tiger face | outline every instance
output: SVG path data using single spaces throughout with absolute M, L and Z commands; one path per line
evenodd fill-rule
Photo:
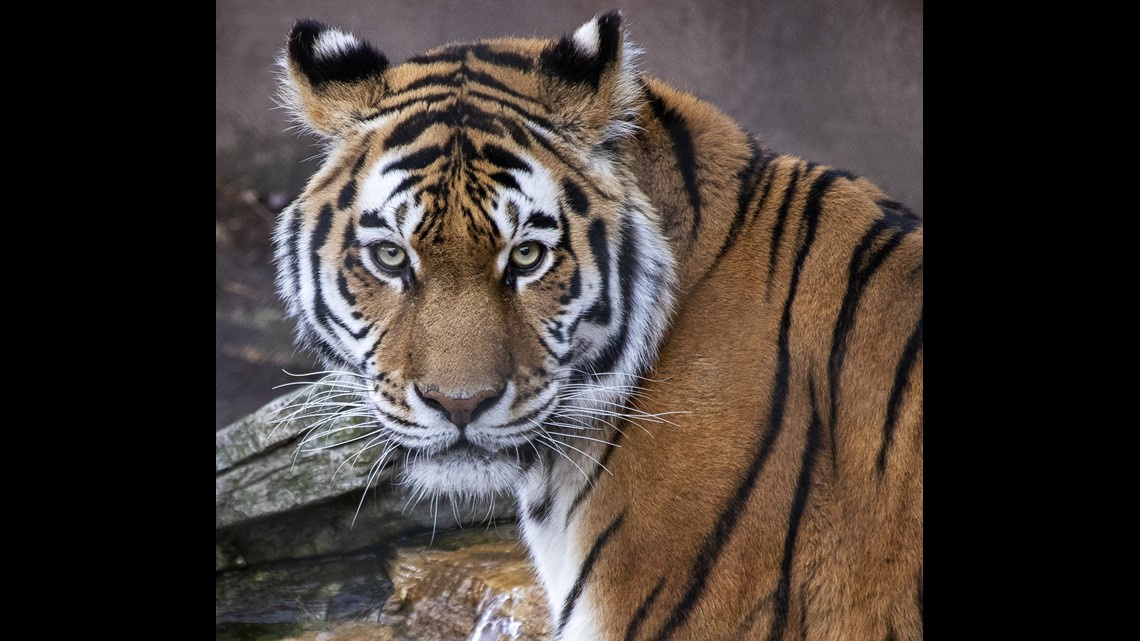
M 299 198 L 281 215 L 275 235 L 279 290 L 298 326 L 299 341 L 319 354 L 326 366 L 351 380 L 384 451 L 403 464 L 403 478 L 420 494 L 486 494 L 514 489 L 546 448 L 575 448 L 575 439 L 590 439 L 590 414 L 621 403 L 630 382 L 653 358 L 671 308 L 674 265 L 655 214 L 616 152 L 629 133 L 629 102 L 636 89 L 617 27 L 595 19 L 564 41 L 498 40 L 440 48 L 394 67 L 374 48 L 353 36 L 315 22 L 299 22 L 288 37 L 282 97 L 303 123 L 328 141 L 327 159 Z

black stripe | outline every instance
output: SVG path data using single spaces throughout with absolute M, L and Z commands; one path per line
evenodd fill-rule
M 626 305 L 622 310 L 622 314 L 617 334 L 611 336 L 606 345 L 586 369 L 595 373 L 605 373 L 613 371 L 614 364 L 621 355 L 625 353 L 627 346 L 630 311 L 633 301 L 632 286 L 638 263 L 638 251 L 633 239 L 632 231 L 628 225 L 621 230 L 621 242 L 617 259 L 617 270 L 619 277 L 621 290 L 620 301 Z
M 430 87 L 467 88 L 472 83 L 501 92 L 513 98 L 536 104 L 540 103 L 536 98 L 516 91 L 498 80 L 493 75 L 464 67 L 454 72 L 428 75 L 419 78 L 415 81 L 401 88 L 400 92 L 408 92 Z M 499 97 L 490 96 L 493 100 L 500 101 Z
M 471 70 L 465 70 L 464 76 L 471 81 L 489 88 L 497 90 L 514 98 L 522 100 L 537 105 L 541 105 L 541 101 L 532 96 L 527 95 L 519 92 L 506 85 L 490 74 L 484 72 Z
M 332 225 L 334 214 L 330 204 L 325 204 L 321 209 L 313 234 L 310 257 L 311 276 L 314 290 L 313 299 L 313 314 L 317 324 L 325 329 L 332 337 L 337 335 L 332 325 L 338 326 L 355 339 L 360 339 L 367 335 L 371 326 L 366 326 L 357 332 L 353 331 L 344 320 L 334 313 L 325 301 L 320 275 L 320 261 L 319 250 L 326 242 Z M 335 352 L 335 347 L 331 343 L 328 348 Z
M 694 241 L 701 223 L 701 197 L 697 179 L 697 172 L 695 152 L 691 134 L 682 114 L 666 106 L 659 96 L 647 91 L 650 104 L 656 116 L 661 122 L 670 137 L 676 161 L 684 183 L 692 215 L 692 221 L 689 236 L 690 244 Z
M 380 210 L 371 210 L 365 211 L 361 214 L 360 223 L 361 227 L 380 228 L 392 230 L 391 226 L 386 219 L 382 218 Z
M 350 220 L 345 224 L 342 236 L 341 251 L 347 260 L 351 257 L 350 249 L 357 245 L 354 223 Z M 356 297 L 349 291 L 344 273 L 338 270 L 337 279 L 338 288 L 342 296 L 352 307 L 356 307 Z M 359 319 L 361 317 L 360 313 L 353 311 L 353 318 Z
M 465 95 L 470 98 L 478 98 L 509 109 L 522 118 L 540 125 L 551 131 L 556 131 L 560 128 L 550 120 L 530 111 L 525 107 L 502 97 L 486 93 L 473 88 L 465 88 Z M 505 119 L 501 122 L 506 129 L 510 130 L 517 124 Z M 511 134 L 517 144 L 524 145 L 524 141 L 520 140 L 512 129 Z
M 354 163 L 351 169 L 352 177 L 355 178 L 363 168 L 368 156 L 372 139 L 376 131 L 368 131 L 362 139 L 361 146 L 365 147 L 365 151 L 363 151 Z
M 419 64 L 448 63 L 465 62 L 468 54 L 481 61 L 526 72 L 532 71 L 535 59 L 507 51 L 495 50 L 482 43 L 476 44 L 452 46 L 433 53 L 414 56 L 408 59 L 406 63 Z
M 480 150 L 482 157 L 491 163 L 505 170 L 515 170 L 530 174 L 531 170 L 530 166 L 515 154 L 497 145 L 490 143 L 486 143 Z
M 893 200 L 887 199 L 882 199 L 875 202 L 885 214 L 888 212 L 894 215 L 909 219 L 915 221 L 920 221 L 920 217 L 903 204 Z
M 544 494 L 543 499 L 536 504 L 527 506 L 525 515 L 530 520 L 540 524 L 544 523 L 548 516 L 552 508 L 553 502 L 553 496 L 550 491 L 548 482 L 544 488 Z
M 607 529 L 598 536 L 580 569 L 576 580 L 567 596 L 562 609 L 558 627 L 559 636 L 564 631 L 577 600 L 580 596 L 588 580 L 594 565 L 599 557 L 602 550 L 611 537 L 622 524 L 624 517 L 624 511 L 610 525 Z
M 347 281 L 343 273 L 337 273 L 337 283 L 338 289 L 341 295 L 350 305 L 355 306 L 356 304 L 356 298 L 348 289 Z
M 439 51 L 412 56 L 405 61 L 409 64 L 415 64 L 426 65 L 438 63 L 457 63 L 465 61 L 468 53 L 468 47 L 456 46 L 449 46 Z
M 369 131 L 362 139 L 360 145 L 365 149 L 354 162 L 351 170 L 352 174 L 352 178 L 355 178 L 363 166 L 368 156 L 369 152 L 368 148 L 371 143 L 374 131 Z M 342 172 L 332 172 L 311 190 L 314 192 L 322 191 L 330 186 L 334 182 L 342 176 Z
M 894 629 L 892 625 L 888 622 L 888 629 L 885 641 L 897 641 L 897 637 Z
M 611 317 L 611 305 L 609 291 L 609 284 L 611 268 L 608 241 L 606 237 L 606 223 L 600 218 L 593 221 L 588 230 L 588 241 L 598 269 L 601 282 L 601 291 L 599 300 L 594 303 L 585 314 L 584 320 L 601 325 L 609 325 Z
M 529 423 L 534 424 L 534 418 L 545 411 L 549 406 L 549 404 L 534 409 L 529 413 L 511 422 L 497 427 L 498 430 L 505 430 L 521 426 Z
M 380 105 L 381 109 L 376 116 L 392 114 L 404 110 L 413 105 L 422 104 L 426 106 L 436 104 L 448 99 L 456 97 L 451 91 L 446 88 L 435 93 L 425 94 L 409 97 L 404 97 L 399 100 L 391 102 L 383 101 Z M 395 100 L 395 97 L 389 97 L 388 100 Z
M 386 173 L 392 171 L 406 171 L 421 170 L 426 168 L 445 155 L 445 150 L 440 146 L 430 146 L 410 153 L 386 166 L 382 169 L 381 173 Z
M 635 641 L 636 635 L 648 612 L 658 597 L 664 585 L 664 579 L 662 578 L 657 583 L 654 589 L 643 601 L 631 620 L 628 625 L 624 639 L 626 641 Z
M 324 301 L 321 283 L 320 260 L 319 251 L 326 241 L 331 228 L 334 214 L 331 204 L 326 203 L 321 208 L 311 238 L 309 258 L 310 264 L 310 277 L 313 288 L 312 315 L 316 325 L 325 329 L 334 338 L 337 334 L 330 323 L 334 322 L 343 325 L 333 314 Z M 336 348 L 321 337 L 319 333 L 313 333 L 330 352 L 337 354 Z
M 838 456 L 836 442 L 836 425 L 838 409 L 838 385 L 848 347 L 848 338 L 856 323 L 856 314 L 859 302 L 868 282 L 886 258 L 901 241 L 902 234 L 896 234 L 875 252 L 864 266 L 865 255 L 873 243 L 889 225 L 884 220 L 879 220 L 865 233 L 852 255 L 849 263 L 847 287 L 833 331 L 828 373 L 830 410 L 828 423 L 833 457 L 832 461 L 833 469 L 838 469 Z
M 514 69 L 518 71 L 528 72 L 532 71 L 537 59 L 507 51 L 495 50 L 483 44 L 478 44 L 471 47 L 472 54 L 479 60 L 500 66 Z
M 573 266 L 569 284 L 569 288 L 567 293 L 560 297 L 559 303 L 564 306 L 568 305 L 579 297 L 581 293 L 581 282 L 579 266 L 576 261 Z M 576 330 L 578 318 L 571 326 Z
M 462 101 L 456 100 L 444 108 L 415 112 L 391 128 L 385 141 L 385 147 L 389 149 L 411 143 L 419 139 L 434 125 L 440 125 L 466 132 L 473 130 L 480 131 L 494 137 L 506 136 L 505 125 L 506 119 L 498 113 L 486 110 L 466 100 Z M 510 106 L 509 103 L 490 96 L 496 106 Z M 475 91 L 467 94 L 474 95 Z
M 497 172 L 489 176 L 489 179 L 498 183 L 504 187 L 516 190 L 517 191 L 522 192 L 520 185 L 510 173 L 503 171 L 505 172 Z
M 738 234 L 744 222 L 757 186 L 768 165 L 769 156 L 753 137 L 749 137 L 748 142 L 751 152 L 750 160 L 738 173 L 740 188 L 738 195 L 738 205 L 733 220 L 720 250 L 707 271 L 706 276 L 713 272 L 723 257 L 735 243 Z
M 689 587 L 665 624 L 654 639 L 660 641 L 667 638 L 686 621 L 702 594 L 711 571 L 733 531 L 760 473 L 772 451 L 783 426 L 783 418 L 789 387 L 790 364 L 789 336 L 791 324 L 791 314 L 804 262 L 814 242 L 823 196 L 836 177 L 825 171 L 812 187 L 804 213 L 805 232 L 803 241 L 795 260 L 778 336 L 778 364 L 771 396 L 769 417 L 757 451 L 748 470 L 732 498 L 722 511 L 713 532 L 707 537 L 691 569 L 688 583 Z
M 339 354 L 331 349 L 315 332 L 310 329 L 304 329 L 304 337 L 302 341 L 306 348 L 313 350 L 321 360 L 327 364 L 341 364 L 348 365 L 347 361 Z
M 356 194 L 356 180 L 350 179 L 343 187 L 339 194 L 337 203 L 338 209 L 344 210 L 350 207 L 354 202 Z
M 563 191 L 566 197 L 567 203 L 572 211 L 576 214 L 583 217 L 587 216 L 589 212 L 589 203 L 582 189 L 575 183 L 567 178 L 562 181 Z
M 398 196 L 415 187 L 420 183 L 427 179 L 427 175 L 421 174 L 412 174 L 404 178 L 393 190 L 388 196 L 384 204 L 386 205 Z M 400 207 L 406 209 L 407 205 L 403 203 Z M 398 219 L 398 225 L 402 219 L 402 215 Z
M 445 101 L 457 98 L 453 90 L 457 86 L 450 83 L 441 86 L 436 84 L 440 91 L 415 96 L 384 104 L 382 109 L 373 117 L 395 113 L 406 109 L 414 105 L 437 106 Z M 510 100 L 471 88 L 466 88 L 466 96 L 470 98 L 478 98 L 509 109 L 522 117 L 542 125 L 549 129 L 555 129 L 552 123 L 547 119 L 526 109 Z M 525 145 L 526 139 L 519 135 L 522 130 L 513 122 L 504 119 L 502 124 L 508 131 L 516 144 Z M 431 83 L 422 83 L 424 87 Z M 416 89 L 423 88 L 417 85 Z
M 919 318 L 907 342 L 897 367 L 894 383 L 890 394 L 884 430 L 883 439 L 877 463 L 877 469 L 880 476 L 885 472 L 886 459 L 889 449 L 892 444 L 894 432 L 896 428 L 898 410 L 912 369 L 917 359 L 917 355 L 922 345 L 922 334 L 923 324 L 921 312 Z
M 453 70 L 443 73 L 439 73 L 422 76 L 410 83 L 397 89 L 400 92 L 411 92 L 425 88 L 444 88 L 453 89 L 461 86 L 463 78 L 458 70 Z
M 771 239 L 769 258 L 769 269 L 767 283 L 767 291 L 770 296 L 774 280 L 777 256 L 780 242 L 782 238 L 791 201 L 795 193 L 800 171 L 798 165 L 793 171 L 788 184 L 785 189 L 783 199 L 778 212 Z
M 553 144 L 543 135 L 535 131 L 533 127 L 527 127 L 526 131 L 531 141 L 535 142 L 554 158 L 561 162 L 578 180 L 580 184 L 584 183 L 588 185 L 590 181 L 582 168 L 574 162 L 573 158 L 567 156 L 557 147 Z M 554 132 L 558 130 L 558 127 L 544 126 L 547 131 Z
M 300 295 L 299 248 L 301 231 L 302 211 L 300 203 L 297 203 L 286 212 L 291 217 L 288 222 L 288 237 L 286 243 L 287 253 L 286 260 L 290 276 L 293 282 L 294 291 L 288 292 L 291 297 Z
M 378 407 L 374 407 L 375 411 L 388 422 L 394 423 L 408 428 L 423 429 L 423 426 L 415 423 L 409 422 Z M 409 435 L 402 435 L 407 437 Z M 421 438 L 427 438 L 426 436 Z
M 425 133 L 428 128 L 440 121 L 439 113 L 435 112 L 421 111 L 412 114 L 406 119 L 394 126 L 388 134 L 384 142 L 384 149 L 391 149 L 412 143 Z
M 802 459 L 800 474 L 798 478 L 788 523 L 780 574 L 774 596 L 774 619 L 767 641 L 775 641 L 783 636 L 787 622 L 791 581 L 792 563 L 799 528 L 807 503 L 807 499 L 812 483 L 812 474 L 820 444 L 821 421 L 816 400 L 814 381 L 809 379 L 809 390 L 811 401 L 812 412 Z
M 526 221 L 524 226 L 539 229 L 557 229 L 558 225 L 557 220 L 552 216 L 541 211 L 537 211 L 532 213 Z

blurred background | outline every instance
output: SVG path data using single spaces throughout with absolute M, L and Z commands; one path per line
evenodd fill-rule
M 274 293 L 270 238 L 275 217 L 298 193 L 318 165 L 316 140 L 290 132 L 286 115 L 275 107 L 275 59 L 295 18 L 314 18 L 338 26 L 374 43 L 394 63 L 439 44 L 508 35 L 555 37 L 572 31 L 595 14 L 619 7 L 625 14 L 628 33 L 644 50 L 641 69 L 717 105 L 773 148 L 862 174 L 923 216 L 923 6 L 921 0 L 344 0 L 216 0 L 216 429 L 220 429 L 283 392 L 272 388 L 293 379 L 282 371 L 311 372 L 317 365 L 291 346 L 292 330 Z

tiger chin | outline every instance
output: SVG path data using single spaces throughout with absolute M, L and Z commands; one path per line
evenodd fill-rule
M 352 398 L 342 411 L 372 430 L 362 448 L 375 447 L 419 496 L 513 494 L 520 507 L 520 529 L 550 603 L 556 637 L 564 640 L 767 639 L 913 639 L 922 637 L 922 227 L 920 219 L 863 178 L 766 148 L 715 107 L 638 71 L 620 13 L 611 11 L 557 40 L 506 38 L 440 47 L 393 66 L 377 48 L 346 32 L 311 20 L 295 23 L 283 52 L 281 99 L 303 126 L 326 142 L 326 159 L 298 198 L 280 215 L 275 232 L 278 289 L 298 327 L 298 340 L 339 375 L 332 388 Z

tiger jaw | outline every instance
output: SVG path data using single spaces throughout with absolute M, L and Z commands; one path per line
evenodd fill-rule
M 421 449 L 407 448 L 403 470 L 403 479 L 419 493 L 426 496 L 446 495 L 485 495 L 508 492 L 516 487 L 538 452 L 530 442 L 493 451 L 482 448 L 462 437 L 445 449 L 432 452 Z

